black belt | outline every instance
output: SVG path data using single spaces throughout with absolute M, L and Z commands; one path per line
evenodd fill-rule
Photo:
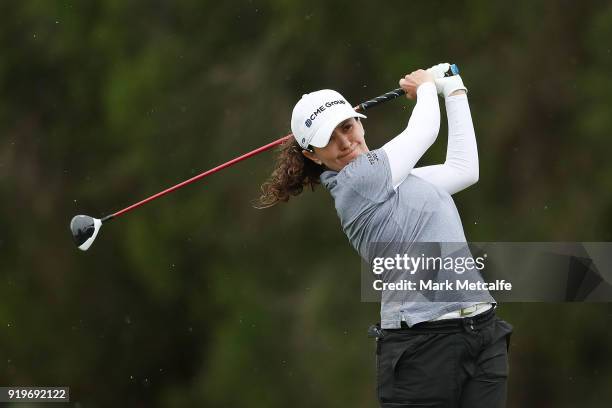
M 373 325 L 369 328 L 368 333 L 369 337 L 384 337 L 384 332 L 390 332 L 395 333 L 399 332 L 404 333 L 424 334 L 433 333 L 457 333 L 465 331 L 477 331 L 493 322 L 495 318 L 495 307 L 473 317 L 469 317 L 453 319 L 446 319 L 435 321 L 429 321 L 418 323 L 410 327 L 402 320 L 402 327 L 398 329 L 381 329 L 380 324 Z
M 491 323 L 495 317 L 495 308 L 490 309 L 473 317 L 468 317 L 452 319 L 446 319 L 434 321 L 429 321 L 418 323 L 409 328 L 406 323 L 402 320 L 402 328 L 399 330 L 407 330 L 411 331 L 418 330 L 427 330 L 428 332 L 437 331 L 444 332 L 449 329 L 454 330 L 454 332 L 459 332 L 469 327 L 472 330 L 478 330 Z

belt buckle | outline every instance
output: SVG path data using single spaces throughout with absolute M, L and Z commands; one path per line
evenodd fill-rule
M 468 316 L 474 313 L 477 309 L 477 305 L 474 305 L 469 307 L 460 309 L 460 317 L 463 317 Z

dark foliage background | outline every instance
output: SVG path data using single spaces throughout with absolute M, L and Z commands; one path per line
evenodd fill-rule
M 0 385 L 70 385 L 74 406 L 206 407 L 375 407 L 374 344 L 365 335 L 366 326 L 377 320 L 378 305 L 359 302 L 359 259 L 343 236 L 329 195 L 322 190 L 302 195 L 288 204 L 260 212 L 249 205 L 272 168 L 272 153 L 263 154 L 145 207 L 105 227 L 93 247 L 86 254 L 75 249 L 67 227 L 73 214 L 105 215 L 287 133 L 292 105 L 306 91 L 335 88 L 355 104 L 395 87 L 405 73 L 443 61 L 458 62 L 467 86 L 479 144 L 481 174 L 479 184 L 455 196 L 469 241 L 612 241 L 612 167 L 609 162 L 612 122 L 612 4 L 604 1 L 427 2 L 295 1 L 63 1 L 29 0 L 0 4 Z M 612 307 L 608 304 L 514 304 L 501 305 L 500 314 L 513 324 L 509 407 L 608 407 L 612 398 Z M 404 127 L 413 103 L 404 99 L 373 110 L 365 123 L 369 147 L 377 148 Z M 437 163 L 445 158 L 445 126 L 421 164 Z

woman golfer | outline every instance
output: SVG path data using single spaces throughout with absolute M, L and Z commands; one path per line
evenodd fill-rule
M 321 183 L 330 191 L 343 229 L 352 245 L 370 265 L 375 254 L 372 250 L 374 243 L 389 243 L 384 247 L 400 251 L 417 243 L 465 243 L 466 239 L 458 212 L 451 196 L 477 182 L 479 173 L 476 141 L 465 87 L 460 76 L 444 77 L 449 64 L 439 64 L 427 70 L 417 70 L 399 80 L 399 84 L 416 103 L 406 129 L 379 149 L 370 151 L 364 138 L 363 115 L 354 111 L 342 95 L 332 90 L 321 90 L 304 95 L 297 103 L 292 114 L 291 125 L 294 137 L 283 145 L 277 159 L 277 165 L 270 178 L 262 187 L 261 206 L 267 207 L 301 193 L 303 189 Z M 373 330 L 377 338 L 377 394 L 382 407 L 505 407 L 508 367 L 506 351 L 512 327 L 495 316 L 495 301 L 487 291 L 454 291 L 423 293 L 420 298 L 400 299 L 383 295 L 381 302 L 381 322 Z M 440 112 L 437 93 L 445 98 L 449 130 L 446 160 L 444 164 L 414 168 L 415 164 L 436 139 L 440 123 Z M 432 279 L 442 280 L 444 276 L 439 270 Z

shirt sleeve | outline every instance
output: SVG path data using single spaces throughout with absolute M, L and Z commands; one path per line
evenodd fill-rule
M 394 191 L 391 181 L 391 172 L 386 152 L 382 149 L 377 149 L 363 154 L 350 163 L 341 170 L 337 177 L 337 182 L 345 188 L 349 188 L 355 192 L 360 196 L 372 202 L 380 203 L 386 201 Z
M 385 144 L 382 148 L 387 153 L 392 176 L 392 183 L 394 188 L 400 185 L 403 181 L 413 170 L 417 162 L 437 138 L 440 125 L 440 109 L 435 84 L 427 81 L 417 88 L 417 101 L 405 130 L 397 136 Z
M 425 180 L 437 186 L 452 195 L 476 183 L 479 177 L 479 165 L 476 138 L 468 102 L 467 95 L 463 94 L 447 97 L 445 101 L 448 120 L 448 143 L 445 164 L 421 167 L 413 169 L 412 174 Z

